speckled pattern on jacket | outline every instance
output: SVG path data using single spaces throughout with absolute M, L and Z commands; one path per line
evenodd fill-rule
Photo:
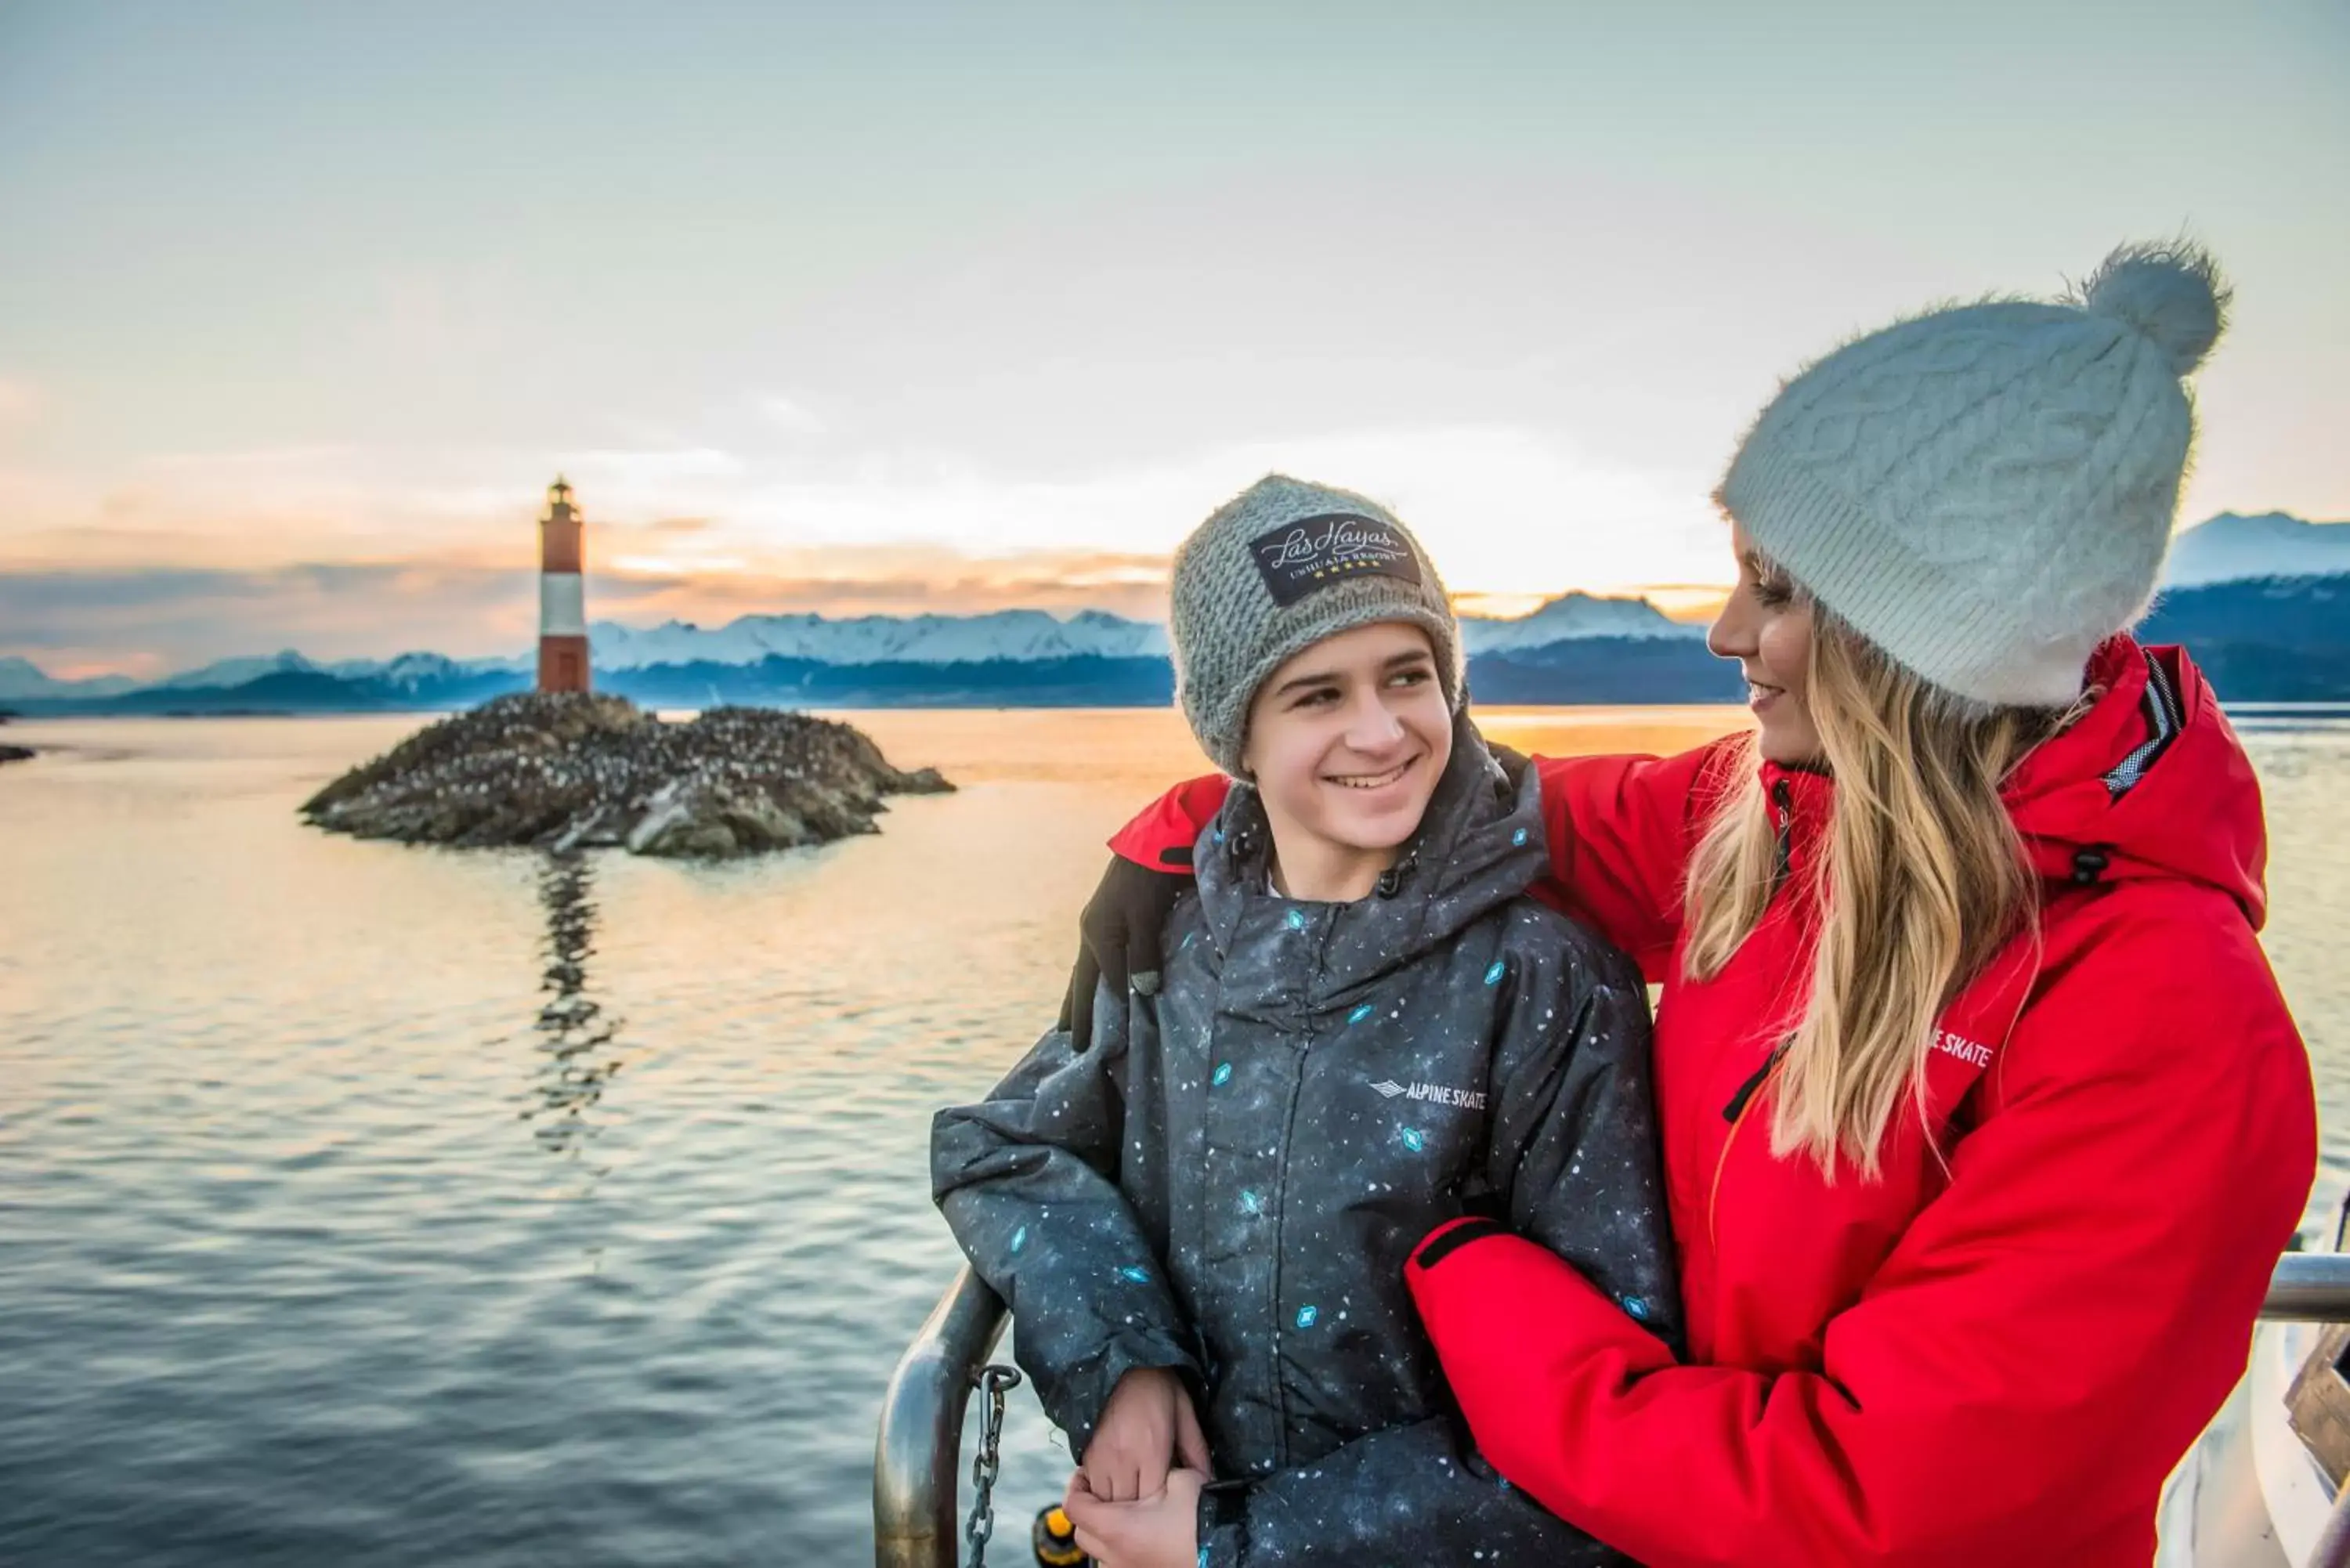
M 1382 892 L 1349 905 L 1289 901 L 1268 891 L 1266 822 L 1255 791 L 1240 785 L 1197 846 L 1198 885 L 1170 918 L 1160 993 L 1100 998 L 1090 1049 L 1048 1033 L 982 1104 L 941 1111 L 933 1131 L 933 1189 L 951 1227 L 979 1272 L 1013 1306 L 1014 1355 L 1080 1454 L 1118 1376 L 1135 1367 L 1176 1367 L 1192 1386 L 1221 1481 L 1202 1500 L 1203 1563 L 1514 1563 L 1578 1565 L 1624 1561 L 1513 1491 L 1471 1453 L 1402 1281 L 1406 1255 L 1430 1227 L 1475 1203 L 1572 1261 L 1642 1321 L 1672 1335 L 1679 1311 L 1651 1108 L 1646 993 L 1628 960 L 1522 891 L 1547 862 L 1534 774 L 1514 798 L 1466 719 L 1421 829 Z

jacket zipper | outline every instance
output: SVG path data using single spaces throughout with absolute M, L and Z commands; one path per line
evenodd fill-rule
M 1783 778 L 1773 781 L 1770 793 L 1775 816 L 1774 856 L 1773 877 L 1773 890 L 1783 885 L 1792 867 L 1792 792 L 1786 780 Z
M 1707 1218 L 1709 1247 L 1718 1251 L 1718 1227 L 1716 1220 L 1720 1185 L 1732 1147 L 1755 1099 L 1781 1061 L 1788 1043 L 1783 1040 L 1766 1057 L 1763 1063 L 1741 1085 L 1722 1111 L 1724 1118 L 1731 1124 L 1717 1159 L 1709 1191 Z
M 1734 1127 L 1742 1118 L 1751 1101 L 1779 1060 L 1785 1048 L 1784 1042 L 1773 1049 L 1764 1061 L 1738 1088 L 1723 1109 L 1723 1117 Z

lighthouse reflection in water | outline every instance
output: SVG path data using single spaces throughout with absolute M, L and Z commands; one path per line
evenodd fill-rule
M 594 952 L 598 920 L 592 861 L 584 855 L 548 856 L 538 871 L 538 892 L 546 920 L 540 992 L 544 999 L 536 1016 L 537 1049 L 541 1055 L 530 1102 L 522 1112 L 542 1147 L 557 1154 L 583 1155 L 599 1129 L 591 1114 L 623 1064 L 616 1044 L 622 1020 L 608 1012 L 589 989 L 588 964 Z

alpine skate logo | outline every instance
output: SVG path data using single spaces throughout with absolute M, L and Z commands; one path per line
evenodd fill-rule
M 1480 1110 L 1487 1108 L 1487 1095 L 1482 1091 L 1473 1091 L 1425 1083 L 1400 1084 L 1390 1079 L 1373 1083 L 1369 1087 L 1384 1098 L 1391 1100 L 1400 1096 L 1442 1106 Z
M 1932 1039 L 1932 1049 L 1950 1055 L 1970 1066 L 1981 1067 L 1987 1066 L 1992 1056 L 1992 1049 L 1988 1045 L 1943 1029 L 1936 1028 Z

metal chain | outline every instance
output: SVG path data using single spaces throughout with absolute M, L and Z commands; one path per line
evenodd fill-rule
M 993 1533 L 994 1519 L 991 1498 L 1000 1467 L 1000 1443 L 1005 1411 L 1006 1393 L 1021 1382 L 1021 1374 L 1015 1367 L 992 1363 L 973 1375 L 973 1382 L 985 1398 L 982 1433 L 971 1472 L 976 1494 L 965 1530 L 970 1547 L 969 1568 L 984 1568 L 985 1547 Z

